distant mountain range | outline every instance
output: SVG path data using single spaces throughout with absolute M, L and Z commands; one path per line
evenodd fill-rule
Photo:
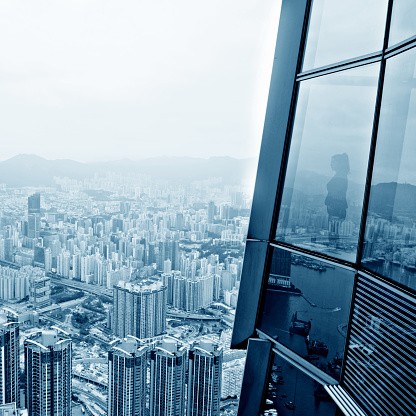
M 393 217 L 396 219 L 401 218 L 416 219 L 416 186 L 409 184 L 402 184 L 394 182 L 389 183 L 381 183 L 372 187 L 371 192 L 369 208 L 370 212 L 375 214 L 387 220 L 392 221 Z
M 127 159 L 106 162 L 84 163 L 66 159 L 54 160 L 48 160 L 38 156 L 29 154 L 21 154 L 10 159 L 0 162 L 0 183 L 4 183 L 9 187 L 52 186 L 54 176 L 82 179 L 92 177 L 95 173 L 104 174 L 109 171 L 124 174 L 136 173 L 150 175 L 153 179 L 168 180 L 176 182 L 187 183 L 212 177 L 222 177 L 225 185 L 239 184 L 242 180 L 256 177 L 257 158 L 241 159 L 236 159 L 229 157 L 213 157 L 208 159 L 181 157 L 165 157 L 144 159 L 139 161 L 134 161 Z
M 399 222 L 408 219 L 416 222 L 416 186 L 411 184 L 405 184 L 394 182 L 388 183 L 380 183 L 371 187 L 369 210 L 370 214 L 390 221 Z M 294 200 L 298 206 L 305 205 L 311 208 L 321 208 L 324 204 L 324 200 L 327 194 L 326 183 L 329 178 L 312 173 L 308 176 L 304 172 L 297 178 L 296 189 L 288 188 L 283 195 L 282 202 L 283 205 L 290 205 Z M 351 206 L 348 208 L 355 210 L 354 215 L 359 219 L 361 215 L 361 207 L 363 196 L 363 187 L 351 181 L 348 185 L 348 199 Z

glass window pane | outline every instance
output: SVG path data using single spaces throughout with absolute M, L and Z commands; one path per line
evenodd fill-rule
M 387 7 L 387 0 L 351 0 L 347 1 L 335 0 L 314 0 L 312 8 L 303 66 L 303 71 L 324 66 L 382 50 L 383 45 Z
M 272 371 L 268 383 L 268 387 L 265 406 L 263 416 L 335 416 L 337 409 L 335 404 L 322 386 L 276 355 L 273 362 Z
M 415 379 L 416 369 L 415 349 L 416 345 L 416 303 L 414 297 L 393 289 L 375 279 L 365 278 L 360 276 L 358 280 L 350 337 L 343 381 L 346 387 L 367 411 L 369 415 L 386 416 L 384 415 L 405 416 L 416 414 L 416 404 L 414 400 L 416 392 L 416 383 Z
M 412 37 L 416 35 L 416 1 L 412 0 L 395 0 L 393 4 L 390 33 L 389 36 L 389 46 L 394 45 L 408 38 Z
M 355 261 L 356 251 L 372 128 L 379 69 L 379 64 L 370 65 L 301 82 L 292 136 L 285 182 L 276 235 L 278 240 L 351 261 Z
M 416 289 L 416 171 L 415 167 L 416 149 L 416 48 L 387 60 L 373 174 L 363 252 L 363 266 L 388 277 L 406 286 Z
M 274 248 L 263 314 L 259 328 L 336 379 L 339 379 L 340 375 L 344 350 L 354 278 L 354 273 L 302 256 L 294 254 L 280 248 Z

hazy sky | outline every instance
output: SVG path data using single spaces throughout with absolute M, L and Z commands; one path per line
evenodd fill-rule
M 205 157 L 226 155 L 240 158 L 258 156 L 280 9 L 279 0 L 120 0 L 116 1 L 100 0 L 3 0 L 0 4 L 0 129 L 1 145 L 0 161 L 21 153 L 34 153 L 49 159 L 66 158 L 82 161 L 91 161 L 127 158 L 136 159 L 158 156 L 184 156 Z

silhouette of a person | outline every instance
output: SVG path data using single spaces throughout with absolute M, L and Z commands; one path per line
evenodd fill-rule
M 346 198 L 346 194 L 348 186 L 348 180 L 347 176 L 350 170 L 349 165 L 349 159 L 347 153 L 332 155 L 331 162 L 331 167 L 335 174 L 328 183 L 327 186 L 328 193 L 325 202 L 329 218 L 329 239 L 335 242 L 338 240 L 340 224 L 345 220 L 348 206 Z

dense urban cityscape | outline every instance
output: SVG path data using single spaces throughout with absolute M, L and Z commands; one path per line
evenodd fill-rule
M 229 349 L 240 278 L 250 210 L 250 190 L 243 184 L 225 185 L 220 177 L 212 177 L 186 185 L 169 181 L 154 180 L 148 175 L 130 175 L 109 172 L 81 180 L 55 176 L 50 187 L 11 187 L 6 184 L 0 185 L 0 283 L 2 342 L 1 412 L 35 415 L 41 414 L 176 415 L 236 415 L 246 351 Z

